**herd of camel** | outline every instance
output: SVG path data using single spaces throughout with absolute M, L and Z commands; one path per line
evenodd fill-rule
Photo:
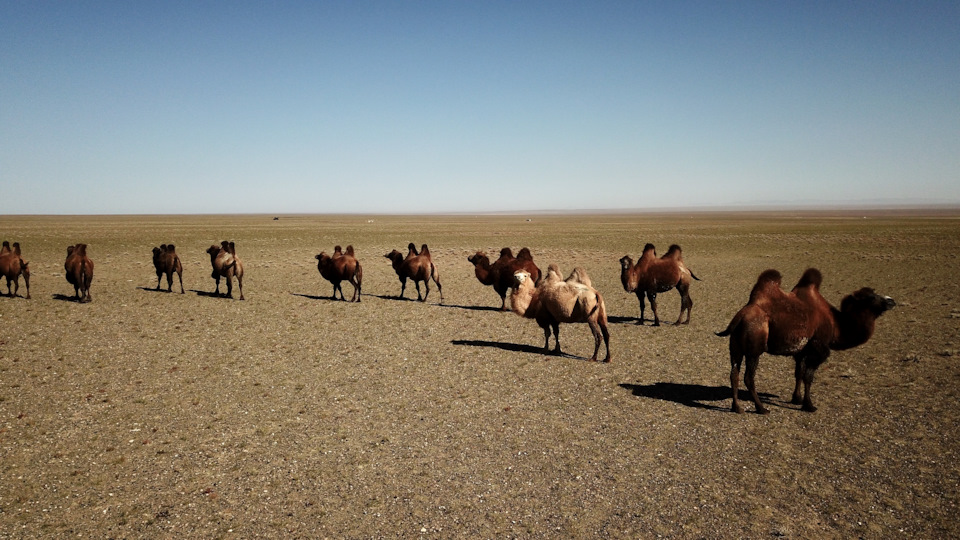
M 762 272 L 752 290 L 747 304 L 736 313 L 726 329 L 715 335 L 728 338 L 731 365 L 732 411 L 743 413 L 738 397 L 741 367 L 745 357 L 744 382 L 759 414 L 767 413 L 756 392 L 755 376 L 761 354 L 765 353 L 795 358 L 795 387 L 791 401 L 810 413 L 816 410 L 809 391 L 816 370 L 834 350 L 847 350 L 867 342 L 873 334 L 876 319 L 897 304 L 889 297 L 879 295 L 869 288 L 862 288 L 844 297 L 838 310 L 821 295 L 822 274 L 815 268 L 807 269 L 791 292 L 783 291 L 781 273 L 772 269 Z M 578 266 L 566 279 L 554 263 L 542 275 L 528 248 L 522 248 L 515 257 L 507 246 L 493 263 L 481 250 L 466 259 L 474 265 L 476 278 L 484 285 L 492 286 L 501 299 L 501 310 L 506 310 L 506 295 L 510 291 L 511 310 L 521 317 L 534 319 L 545 333 L 544 352 L 560 355 L 559 323 L 587 323 L 594 337 L 595 347 L 591 361 L 596 361 L 602 339 L 606 349 L 605 363 L 611 360 L 605 303 L 584 269 Z M 657 257 L 654 245 L 647 244 L 636 264 L 627 255 L 620 259 L 623 290 L 636 294 L 640 304 L 640 324 L 644 324 L 645 297 L 650 303 L 656 327 L 659 323 L 656 295 L 675 288 L 681 296 L 681 311 L 675 324 L 689 324 L 692 304 L 688 288 L 697 277 L 684 265 L 681 248 L 673 244 L 662 257 Z M 419 301 L 425 302 L 430 292 L 430 280 L 436 285 L 442 305 L 443 295 L 439 272 L 425 243 L 419 250 L 410 242 L 406 256 L 396 250 L 386 254 L 401 283 L 400 299 L 404 296 L 407 280 L 413 280 Z M 336 246 L 331 256 L 323 252 L 315 256 L 319 274 L 333 285 L 332 299 L 346 300 L 340 284 L 346 280 L 355 287 L 351 301 L 360 301 L 363 271 L 352 246 Z M 219 297 L 221 277 L 226 279 L 227 297 L 231 297 L 235 277 L 243 301 L 243 266 L 233 242 L 224 241 L 207 249 Z M 87 255 L 87 244 L 69 245 L 64 266 L 66 279 L 74 288 L 77 302 L 89 302 L 94 263 Z M 4 241 L 0 250 L 0 274 L 7 279 L 8 297 L 18 296 L 19 276 L 23 276 L 29 300 L 29 264 L 22 259 L 20 244 Z M 176 273 L 183 294 L 182 265 L 173 243 L 152 248 L 158 291 L 165 275 L 170 293 Z M 551 330 L 555 340 L 555 348 L 549 349 Z M 424 282 L 425 292 L 421 297 L 420 282 Z

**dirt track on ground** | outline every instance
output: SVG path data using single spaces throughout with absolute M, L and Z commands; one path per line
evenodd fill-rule
M 958 390 L 960 386 L 960 220 L 954 215 L 780 214 L 374 217 L 280 216 L 100 217 L 0 217 L 0 239 L 20 242 L 31 269 L 31 300 L 0 297 L 0 537 L 394 537 L 813 538 L 958 536 Z M 874 339 L 858 349 L 833 354 L 812 387 L 819 411 L 810 415 L 789 404 L 793 371 L 789 358 L 763 356 L 757 384 L 772 414 L 731 414 L 726 341 L 713 336 L 745 302 L 758 273 L 772 266 L 791 285 L 807 266 L 819 266 L 825 277 L 822 293 L 833 303 L 863 285 L 894 297 L 899 305 L 880 319 Z M 466 258 L 479 248 L 495 254 L 502 246 L 529 247 L 541 268 L 556 261 L 564 272 L 583 265 L 605 298 L 611 321 L 613 363 L 586 363 L 594 345 L 585 324 L 561 327 L 566 358 L 541 355 L 542 333 L 532 321 L 497 311 L 499 297 L 478 283 Z M 694 283 L 691 325 L 637 326 L 638 300 L 620 288 L 618 259 L 626 253 L 636 258 L 645 242 L 682 245 L 686 263 L 703 281 Z M 396 300 L 400 284 L 383 254 L 427 242 L 440 269 L 445 302 L 432 290 L 428 303 Z M 362 303 L 332 302 L 313 255 L 352 243 L 365 270 Z M 209 296 L 214 287 L 205 248 L 224 239 L 234 241 L 245 265 L 244 302 Z M 75 304 L 62 272 L 66 245 L 85 241 L 96 265 L 91 304 Z M 156 292 L 150 249 L 173 242 L 183 261 L 186 294 Z M 661 319 L 675 320 L 680 298 L 672 291 L 660 296 Z

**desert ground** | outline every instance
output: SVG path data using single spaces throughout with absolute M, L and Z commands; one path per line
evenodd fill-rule
M 19 241 L 30 267 L 32 299 L 0 297 L 0 538 L 73 537 L 116 538 L 513 538 L 947 538 L 960 536 L 960 437 L 960 212 L 823 212 L 472 216 L 154 216 L 50 217 L 0 216 L 0 240 Z M 834 353 L 817 374 L 812 393 L 819 410 L 810 414 L 789 403 L 793 385 L 793 359 L 763 355 L 757 386 L 771 413 L 758 416 L 743 389 L 745 415 L 732 413 L 727 340 L 715 336 L 744 303 L 760 271 L 777 268 L 788 290 L 811 265 L 824 272 L 823 295 L 834 304 L 863 285 L 896 299 L 898 306 L 879 319 L 874 339 L 856 349 Z M 494 257 L 503 246 L 530 248 L 539 266 L 584 267 L 607 302 L 613 362 L 588 363 L 594 345 L 586 324 L 561 326 L 564 357 L 542 354 L 543 334 L 533 321 L 499 310 L 499 296 L 478 282 L 466 257 L 481 249 Z M 682 246 L 686 264 L 702 281 L 693 282 L 692 323 L 674 327 L 680 299 L 675 290 L 659 295 L 661 327 L 638 323 L 638 299 L 620 286 L 618 259 L 627 253 L 636 259 L 647 241 L 663 253 L 673 242 Z M 443 282 L 443 305 L 435 287 L 426 302 L 396 299 L 401 286 L 384 253 L 427 242 Z M 361 303 L 331 301 L 331 284 L 320 279 L 314 255 L 352 243 L 365 272 Z M 231 239 L 245 265 L 244 301 L 214 297 L 207 247 Z M 75 303 L 63 267 L 67 246 L 81 241 L 96 265 L 90 304 Z M 173 242 L 183 262 L 185 294 L 157 292 L 151 248 Z

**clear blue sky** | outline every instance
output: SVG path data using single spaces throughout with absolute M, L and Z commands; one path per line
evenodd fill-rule
M 782 203 L 960 202 L 960 2 L 868 1 L 736 2 L 399 2 L 95 2 L 0 1 L 0 213 L 448 212 L 640 208 Z

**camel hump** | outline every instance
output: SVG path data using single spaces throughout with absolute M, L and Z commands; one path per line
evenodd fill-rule
M 167 244 L 166 249 L 169 252 L 175 252 L 175 245 L 171 244 Z
M 651 243 L 646 243 L 643 249 L 644 254 L 645 253 L 649 251 L 655 251 L 655 246 Z
M 88 245 L 80 243 L 82 244 L 77 244 L 75 247 L 75 252 L 81 256 L 86 256 L 86 250 L 87 246 Z
M 408 245 L 408 255 L 412 254 L 413 255 L 418 255 L 418 253 L 416 247 L 414 243 L 410 242 Z
M 513 258 L 513 254 L 511 248 L 509 247 L 505 247 L 501 249 L 500 254 L 501 259 L 505 257 L 509 258 Z
M 19 242 L 14 242 L 13 245 L 13 251 L 18 257 L 21 256 L 21 248 Z
M 346 255 L 353 256 L 354 256 L 354 249 L 352 245 L 348 245 L 345 251 Z
M 768 269 L 761 273 L 757 281 L 758 286 L 759 284 L 773 282 L 779 286 L 782 280 L 782 276 L 780 272 L 774 269 Z
M 229 252 L 229 242 L 225 240 L 221 242 L 221 249 L 226 252 Z
M 523 247 L 518 253 L 516 257 L 518 259 L 522 259 L 532 261 L 533 259 L 531 251 L 527 247 Z
M 342 254 L 342 249 L 340 245 L 336 245 L 334 248 L 334 254 Z
M 236 254 L 235 247 L 235 243 L 231 241 L 230 243 L 229 241 L 229 252 L 232 254 L 230 255 L 234 255 Z
M 669 248 L 667 252 L 662 258 L 682 258 L 682 250 L 680 246 L 676 244 L 672 244 Z
M 427 244 L 423 243 L 421 247 L 420 253 L 421 255 L 430 256 L 430 252 Z
M 794 289 L 812 286 L 818 289 L 821 285 L 823 279 L 822 274 L 817 268 L 808 268 L 803 274 Z

